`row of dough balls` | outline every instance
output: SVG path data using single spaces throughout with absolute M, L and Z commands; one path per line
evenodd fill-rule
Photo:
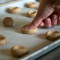
M 16 13 L 21 11 L 22 10 L 18 7 L 11 7 L 7 10 L 11 13 Z M 31 10 L 27 12 L 27 16 L 30 17 L 35 17 L 37 13 L 36 11 L 32 10 Z
M 3 24 L 5 27 L 9 27 L 13 26 L 13 19 L 10 17 L 5 17 L 3 20 Z M 24 29 L 25 26 L 28 26 L 26 25 L 21 28 L 21 32 L 25 34 L 32 34 L 37 33 L 38 29 L 37 28 L 35 29 Z
M 13 13 L 19 13 L 21 10 L 21 8 L 17 7 L 10 7 L 9 9 L 8 7 L 8 12 Z M 33 8 L 37 7 L 37 4 L 33 2 L 30 2 L 26 4 L 26 7 Z
M 19 45 L 15 45 L 17 46 L 13 46 L 10 50 L 11 54 L 15 57 L 21 57 L 29 53 L 29 51 L 26 47 Z M 50 40 L 55 40 L 59 38 L 60 38 L 60 32 L 58 31 L 53 30 L 52 32 L 48 31 L 47 33 L 46 31 L 46 38 Z M 0 45 L 3 45 L 7 43 L 7 38 L 3 35 L 0 34 Z
M 56 40 L 55 36 L 56 38 L 56 36 L 60 37 L 60 32 L 56 31 L 52 31 L 52 33 L 49 31 L 46 33 L 47 39 L 53 40 L 53 36 Z M 13 26 L 13 19 L 10 17 L 5 17 L 3 20 L 3 25 L 7 27 Z M 37 33 L 38 29 L 37 28 L 33 29 L 24 29 L 25 26 L 28 26 L 26 25 L 21 28 L 21 32 L 25 34 L 32 34 Z M 54 36 L 54 34 L 55 34 L 55 35 Z M 2 39 L 2 38 L 1 37 L 1 39 Z
M 20 7 L 10 7 L 9 9 L 8 7 L 8 12 L 11 13 L 18 13 L 22 10 L 21 9 Z M 28 17 L 35 17 L 37 13 L 36 11 L 32 10 L 30 11 L 28 11 L 27 14 Z M 37 4 L 33 2 L 30 2 L 25 5 L 30 8 L 34 8 L 37 7 Z
M 15 45 L 17 46 L 13 46 L 10 50 L 10 51 L 12 55 L 12 56 L 17 57 L 18 57 L 18 58 L 23 56 L 29 53 L 29 50 L 25 47 L 21 45 Z M 5 36 L 0 34 L 0 45 L 3 45 L 7 43 L 7 38 Z
M 56 31 L 51 31 L 53 32 L 48 31 L 46 34 L 47 39 L 54 40 L 59 37 L 60 37 L 60 32 Z M 38 29 L 37 28 L 33 29 L 24 29 L 25 26 L 28 26 L 26 25 L 21 28 L 21 32 L 25 34 L 32 34 L 37 33 Z M 13 19 L 10 17 L 5 17 L 3 21 L 3 25 L 8 27 L 13 26 Z M 2 38 L 1 37 L 1 39 L 2 39 Z

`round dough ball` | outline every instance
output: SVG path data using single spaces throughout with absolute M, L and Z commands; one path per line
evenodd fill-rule
M 52 33 L 51 31 L 47 31 L 46 33 L 46 37 L 49 41 L 50 40 L 54 41 L 60 38 L 60 32 L 58 31 L 52 30 Z
M 13 19 L 10 17 L 5 17 L 3 20 L 3 25 L 7 27 L 13 26 Z
M 8 7 L 8 12 L 11 13 L 18 13 L 22 10 L 21 9 L 20 7 L 10 7 L 9 9 Z
M 3 45 L 7 43 L 7 38 L 3 35 L 0 34 L 0 45 Z
M 33 34 L 37 33 L 38 29 L 37 28 L 35 29 L 24 29 L 24 27 L 28 25 L 26 25 L 23 27 L 21 28 L 21 32 L 24 34 Z
M 27 16 L 30 17 L 35 17 L 37 13 L 36 11 L 31 10 L 27 12 Z
M 11 53 L 14 57 L 18 57 L 18 58 L 23 56 L 29 53 L 28 49 L 26 47 L 19 45 L 15 45 L 17 46 L 13 46 L 10 51 L 11 51 Z
M 25 5 L 30 8 L 34 8 L 37 7 L 37 4 L 33 2 L 30 2 Z

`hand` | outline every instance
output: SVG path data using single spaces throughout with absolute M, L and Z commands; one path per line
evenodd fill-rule
M 60 0 L 41 0 L 40 3 L 38 11 L 36 16 L 33 20 L 29 25 L 24 28 L 29 29 L 35 29 L 38 25 L 47 27 L 48 28 L 52 27 L 52 25 L 56 26 L 54 25 L 60 25 Z

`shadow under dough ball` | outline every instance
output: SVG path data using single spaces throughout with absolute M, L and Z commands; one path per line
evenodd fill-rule
M 10 17 L 5 17 L 3 20 L 3 25 L 7 27 L 9 27 L 13 26 L 13 19 Z

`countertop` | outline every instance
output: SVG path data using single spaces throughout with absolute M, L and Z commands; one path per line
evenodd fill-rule
M 55 49 L 42 56 L 36 59 L 37 60 L 60 60 L 60 46 Z

